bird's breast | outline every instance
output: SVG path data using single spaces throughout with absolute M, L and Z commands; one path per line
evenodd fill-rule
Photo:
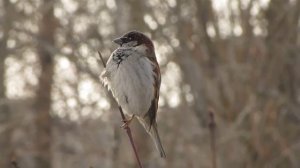
M 145 57 L 138 56 L 133 54 L 127 57 L 120 62 L 115 61 L 114 65 L 114 69 L 111 74 L 110 81 L 110 87 L 112 91 L 114 96 L 117 100 L 119 104 L 127 113 L 138 115 L 142 115 L 146 113 L 150 107 L 152 100 L 154 96 L 154 87 L 153 85 L 154 81 L 153 72 L 153 68 L 151 62 Z

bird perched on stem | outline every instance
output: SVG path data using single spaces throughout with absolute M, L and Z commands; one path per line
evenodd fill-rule
M 136 117 L 153 139 L 161 157 L 166 157 L 158 132 L 156 119 L 158 106 L 160 84 L 161 82 L 161 76 L 159 66 L 157 62 L 153 43 L 147 36 L 140 32 L 136 31 L 131 31 L 112 41 L 116 43 L 120 46 L 111 55 L 107 63 L 105 68 L 100 77 L 104 84 L 108 86 L 118 103 L 130 118 L 125 121 L 124 128 Z

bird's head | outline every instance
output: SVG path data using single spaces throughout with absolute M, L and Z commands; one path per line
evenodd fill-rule
M 147 36 L 140 32 L 136 31 L 130 31 L 122 36 L 113 40 L 113 42 L 114 42 L 122 47 L 135 47 L 144 45 L 150 52 L 154 51 L 154 47 L 152 42 Z

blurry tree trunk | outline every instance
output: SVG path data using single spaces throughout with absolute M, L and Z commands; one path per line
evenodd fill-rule
M 293 69 L 293 64 L 295 63 L 296 53 L 292 52 L 293 47 L 297 48 L 296 43 L 297 39 L 299 15 L 300 5 L 299 1 L 294 2 L 294 3 L 283 0 L 271 0 L 266 15 L 266 17 L 268 24 L 267 28 L 268 34 L 266 38 L 266 42 L 268 50 L 268 55 L 269 65 L 265 67 L 267 71 L 267 75 L 264 82 L 264 88 L 278 89 L 290 97 L 296 99 L 294 82 L 293 81 L 295 77 Z M 290 75 L 283 75 L 288 74 Z
M 126 31 L 133 30 L 137 30 L 138 27 L 140 29 L 137 31 L 142 31 L 146 30 L 146 26 L 147 27 L 144 21 L 144 14 L 146 11 L 145 3 L 144 1 L 136 0 L 130 0 L 128 1 L 130 14 L 129 13 L 130 21 L 129 30 Z
M 192 27 L 193 27 L 190 22 L 184 20 L 184 19 L 180 18 L 178 22 L 180 26 L 178 27 L 178 31 L 177 36 L 180 42 L 180 48 L 176 51 L 178 55 L 176 60 L 181 68 L 183 72 L 183 78 L 191 88 L 191 92 L 193 95 L 193 101 L 191 105 L 193 110 L 194 111 L 201 126 L 205 126 L 206 124 L 207 115 L 206 108 L 205 93 L 203 89 L 203 84 L 204 84 L 201 70 L 198 61 L 197 63 L 197 58 L 200 55 L 195 55 L 187 45 L 186 41 L 190 41 L 192 33 L 190 32 Z M 176 7 L 177 13 L 181 13 L 180 5 L 180 1 L 178 7 Z M 203 29 L 204 29 L 202 33 L 207 34 L 204 25 Z M 212 45 L 210 42 L 207 42 L 209 46 Z M 204 35 L 206 38 L 210 39 L 210 37 Z M 211 66 L 213 66 L 214 62 L 211 62 Z M 212 49 L 210 46 L 208 50 Z
M 197 11 L 196 15 L 199 23 L 200 29 L 201 34 L 198 36 L 203 38 L 204 43 L 207 53 L 209 57 L 208 63 L 210 72 L 213 76 L 216 69 L 216 65 L 219 58 L 219 54 L 217 49 L 214 44 L 213 41 L 209 35 L 207 30 L 209 23 L 213 23 L 212 24 L 216 33 L 216 39 L 220 38 L 219 37 L 219 31 L 216 20 L 214 14 L 211 0 L 196 0 L 197 10 Z
M 39 28 L 39 35 L 40 41 L 38 45 L 38 55 L 40 63 L 41 68 L 41 72 L 39 78 L 39 84 L 38 89 L 36 95 L 36 103 L 35 101 L 36 115 L 35 121 L 36 129 L 36 135 L 35 139 L 36 151 L 35 162 L 37 168 L 51 168 L 51 142 L 52 136 L 51 117 L 50 113 L 51 107 L 51 88 L 53 80 L 54 55 L 50 51 L 44 44 L 54 45 L 54 37 L 55 33 L 56 25 L 55 19 L 53 14 L 54 6 L 53 2 L 49 0 L 44 0 L 44 4 L 42 6 L 42 17 L 40 21 Z
M 204 83 L 202 74 L 201 70 L 199 66 L 195 60 L 193 55 L 192 54 L 184 43 L 181 43 L 181 48 L 179 52 L 178 51 L 179 57 L 178 55 L 177 61 L 182 70 L 184 75 L 183 76 L 184 80 L 188 83 L 191 88 L 191 92 L 193 95 L 193 99 L 194 99 L 191 105 L 193 110 L 195 113 L 197 117 L 199 124 L 204 127 L 207 125 L 207 116 L 208 114 L 206 110 L 207 109 L 206 105 L 205 94 L 203 87 Z M 178 35 L 179 39 L 183 36 L 185 35 L 181 32 L 182 35 Z
M 242 5 L 242 0 L 239 0 L 238 2 L 239 6 L 240 18 L 241 25 L 243 32 L 243 39 L 242 54 L 238 57 L 243 61 L 248 60 L 250 56 L 249 53 L 250 53 L 251 45 L 248 44 L 252 44 L 253 36 L 253 26 L 251 23 L 251 10 L 253 6 L 254 2 L 254 0 L 250 0 L 248 4 L 247 8 L 244 9 Z
M 114 17 L 116 18 L 114 19 L 115 31 L 116 35 L 120 35 L 126 32 L 129 26 L 129 21 L 130 19 L 128 15 L 127 14 L 125 15 L 124 13 L 128 13 L 127 1 L 116 1 L 117 11 L 116 10 Z
M 9 17 L 11 13 L 11 6 L 9 0 L 4 0 L 3 3 L 3 17 L 2 19 L 4 24 L 2 24 L 2 28 L 3 36 L 0 42 L 0 49 L 1 53 L 0 58 L 0 129 L 4 128 L 4 130 L 0 135 L 0 150 L 1 148 L 0 157 L 0 167 L 9 167 L 10 162 L 11 158 L 11 148 L 10 141 L 12 129 L 10 127 L 10 120 L 11 116 L 9 110 L 7 102 L 6 92 L 5 75 L 5 60 L 8 54 L 7 47 L 8 34 L 11 27 L 11 23 Z

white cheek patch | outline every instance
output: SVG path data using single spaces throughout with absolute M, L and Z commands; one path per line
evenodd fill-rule
M 147 47 L 144 45 L 141 45 L 134 47 L 134 50 L 139 53 L 144 55 L 144 53 L 145 55 L 147 51 Z

